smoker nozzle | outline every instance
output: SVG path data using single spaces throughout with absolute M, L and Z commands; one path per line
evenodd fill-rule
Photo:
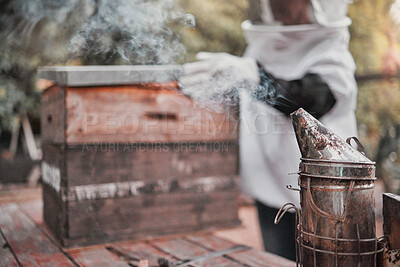
M 368 158 L 343 140 L 302 108 L 301 108 L 290 114 L 299 147 L 303 158 L 322 160 L 333 160 L 351 162 L 371 162 Z

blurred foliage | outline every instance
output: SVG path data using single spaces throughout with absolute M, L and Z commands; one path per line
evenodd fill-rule
M 387 31 L 393 31 L 393 20 L 390 14 L 390 8 L 394 0 L 381 0 L 377 1 L 361 0 L 355 0 L 353 4 L 349 5 L 349 9 L 348 14 L 351 18 L 353 22 L 350 28 L 351 37 L 350 48 L 357 65 L 357 74 L 379 73 L 381 69 L 382 58 L 388 46 L 388 42 L 386 34 Z
M 372 81 L 365 83 L 359 84 L 358 104 L 356 113 L 359 127 L 359 133 L 361 138 L 367 149 L 368 156 L 376 160 L 375 155 L 380 152 L 378 150 L 378 143 L 381 137 L 387 129 L 395 126 L 400 123 L 400 81 L 391 79 L 393 80 L 376 81 Z
M 394 36 L 393 49 L 399 53 L 399 41 L 400 25 L 394 23 L 393 16 L 389 13 L 394 0 L 369 1 L 365 0 L 356 0 L 353 4 L 349 6 L 349 15 L 352 19 L 353 23 L 350 28 L 351 35 L 350 50 L 355 60 L 357 67 L 356 75 L 361 76 L 382 73 L 384 58 L 391 45 L 389 37 Z M 400 124 L 400 83 L 398 78 L 393 78 L 389 79 L 363 82 L 359 82 L 358 104 L 356 113 L 359 127 L 360 138 L 365 145 L 368 156 L 376 161 L 380 161 L 379 155 L 381 155 L 379 142 L 387 130 Z M 394 146 L 392 149 L 397 150 Z
M 81 6 L 77 6 L 76 11 L 71 13 L 68 9 L 66 10 L 54 4 L 49 3 L 48 9 L 38 5 L 37 11 L 27 1 L 7 0 L 2 0 L 0 3 L 0 45 L 0 130 L 5 129 L 9 130 L 17 120 L 17 116 L 22 113 L 27 113 L 30 118 L 38 119 L 40 111 L 40 93 L 35 88 L 36 79 L 35 75 L 37 66 L 51 64 L 55 64 L 66 61 L 67 57 L 66 52 L 66 41 L 76 25 L 75 23 L 80 23 L 83 9 Z M 68 21 L 70 27 L 62 27 L 64 21 Z M 34 2 L 43 4 L 45 2 Z M 50 14 L 44 11 L 50 11 Z
M 200 0 L 180 0 L 180 4 L 185 10 L 185 11 L 194 15 L 196 19 L 196 29 L 190 29 L 181 27 L 177 29 L 182 37 L 182 41 L 188 52 L 187 61 L 194 61 L 196 53 L 200 51 L 219 52 L 225 52 L 237 55 L 242 55 L 246 46 L 241 26 L 241 22 L 245 20 L 247 16 L 247 8 L 248 4 L 247 0 Z

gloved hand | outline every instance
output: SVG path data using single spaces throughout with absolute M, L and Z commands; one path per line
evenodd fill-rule
M 227 95 L 240 90 L 246 90 L 250 93 L 254 92 L 257 88 L 260 80 L 258 68 L 256 61 L 251 58 L 233 56 L 227 53 L 215 53 L 201 52 L 196 55 L 197 62 L 183 64 L 184 74 L 179 81 L 179 85 L 183 93 L 200 100 L 208 100 L 215 97 Z
M 241 57 L 234 56 L 226 53 L 210 53 L 202 52 L 195 55 L 199 61 L 192 63 L 188 63 L 183 66 L 184 74 L 179 81 L 179 85 L 183 93 L 188 95 L 195 99 L 206 102 L 211 106 L 216 108 L 221 104 L 230 105 L 231 101 L 239 96 L 238 91 L 245 90 L 256 99 L 273 107 L 287 115 L 301 107 L 311 113 L 318 118 L 322 116 L 332 108 L 336 101 L 328 85 L 316 74 L 309 73 L 300 79 L 291 81 L 287 81 L 275 78 L 272 74 L 266 72 L 262 66 L 258 66 L 255 60 L 251 58 Z

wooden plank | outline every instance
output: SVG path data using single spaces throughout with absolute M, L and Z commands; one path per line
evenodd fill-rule
M 26 184 L 20 185 L 13 184 L 5 186 L 4 184 L 0 191 L 0 205 L 3 204 L 12 203 L 19 202 L 17 203 L 25 202 L 29 202 L 34 201 L 41 200 L 41 195 L 42 189 L 40 186 L 32 188 L 28 188 L 24 185 Z
M 112 242 L 116 242 L 137 241 L 163 237 L 167 236 L 189 234 L 194 232 L 205 231 L 212 231 L 216 229 L 229 228 L 237 227 L 239 225 L 236 223 L 228 222 L 216 222 L 211 225 L 204 225 L 200 230 L 198 226 L 188 226 L 184 227 L 182 226 L 178 228 L 173 227 L 167 228 L 161 228 L 151 232 L 133 232 L 129 229 L 123 230 L 110 230 L 106 233 L 102 232 L 102 233 L 93 234 L 90 236 L 87 235 L 83 237 L 63 237 L 61 241 L 63 247 L 72 249 L 83 246 L 89 246 L 103 244 Z
M 46 237 L 44 233 L 40 231 L 30 219 L 19 210 L 16 204 L 11 204 L 0 206 L 0 228 L 22 266 L 39 266 L 43 267 L 50 266 L 48 267 L 61 266 L 75 266 L 66 256 L 63 252 Z
M 237 242 L 251 247 L 260 250 L 264 250 L 262 243 L 262 238 L 260 234 L 260 231 L 257 211 L 255 206 L 245 206 L 241 205 L 239 199 L 239 219 L 242 221 L 241 228 L 225 229 L 214 231 L 214 235 L 223 239 L 225 239 L 233 242 Z
M 225 239 L 219 238 L 212 234 L 198 234 L 196 235 L 189 235 L 185 238 L 190 242 L 196 244 L 209 250 L 221 250 L 226 249 L 235 245 L 237 245 L 236 244 L 232 242 Z
M 43 216 L 43 201 L 41 200 L 37 200 L 35 201 L 30 202 L 18 203 L 18 205 L 19 209 L 32 220 L 43 233 L 51 240 L 55 243 L 57 243 L 61 244 L 63 239 L 59 236 L 55 236 L 54 232 L 45 224 Z
M 16 121 L 15 120 L 12 126 L 12 132 L 10 144 L 9 151 L 11 155 L 11 158 L 14 159 L 14 157 L 17 151 L 18 145 L 19 136 L 20 128 L 21 124 L 19 120 Z
M 31 187 L 36 187 L 42 175 L 41 170 L 41 169 L 40 165 L 35 165 L 31 170 L 27 178 L 28 186 Z
M 19 266 L 17 261 L 12 253 L 8 244 L 4 238 L 0 230 L 0 266 L 6 266 L 8 267 Z
M 226 257 L 235 261 L 243 265 L 256 266 L 286 267 L 292 266 L 291 267 L 295 266 L 295 262 L 286 259 L 276 255 L 266 252 L 253 249 L 246 251 L 233 253 L 226 256 Z M 236 244 L 235 243 L 213 235 L 191 235 L 187 236 L 187 240 L 193 243 L 208 249 L 216 250 L 220 250 L 228 248 Z
M 62 241 L 62 237 L 66 236 L 67 229 L 67 218 L 68 216 L 66 208 L 66 203 L 63 202 L 61 197 L 62 189 L 66 187 L 68 182 L 67 176 L 65 170 L 65 146 L 46 143 L 42 145 L 43 154 L 42 167 L 42 179 L 43 183 L 42 187 L 43 211 L 43 215 L 44 221 L 56 239 L 60 242 Z
M 40 200 L 37 200 L 29 202 L 22 203 L 18 203 L 18 207 L 34 222 L 38 225 L 41 226 L 43 225 L 43 202 L 40 198 Z
M 133 256 L 141 260 L 148 260 L 150 266 L 158 266 L 158 260 L 159 258 L 163 258 L 167 259 L 171 261 L 177 260 L 178 259 L 161 251 L 150 245 L 143 242 L 138 243 L 136 242 L 137 243 L 132 243 L 120 245 L 115 248 L 122 249 L 127 252 L 129 252 L 129 255 Z
M 23 130 L 25 139 L 25 143 L 29 154 L 31 159 L 34 161 L 40 160 L 41 156 L 36 144 L 35 138 L 32 130 L 31 125 L 27 116 L 25 112 L 21 117 L 21 123 L 23 127 Z
M 50 142 L 60 143 L 64 143 L 65 139 L 65 92 L 63 88 L 57 85 L 54 85 L 49 88 L 43 93 L 41 101 L 41 137 L 43 143 Z
M 151 244 L 158 249 L 168 254 L 180 259 L 189 259 L 195 256 L 203 255 L 211 252 L 211 251 L 196 245 L 186 240 L 182 239 L 173 239 L 171 240 L 165 240 L 152 242 Z M 224 257 L 217 257 L 194 263 L 193 266 L 243 266 Z
M 250 266 L 271 267 L 292 267 L 296 266 L 296 263 L 284 258 L 271 253 L 266 252 L 253 249 L 248 251 L 240 252 L 229 254 L 229 257 L 240 263 Z
M 61 188 L 66 186 L 68 181 L 67 180 L 67 174 L 65 168 L 65 162 L 66 158 L 65 153 L 66 147 L 62 145 L 56 145 L 47 143 L 42 145 L 43 156 L 42 165 L 42 182 L 50 186 L 59 193 Z
M 60 242 L 62 242 L 62 237 L 66 237 L 68 231 L 67 226 L 69 214 L 67 212 L 67 204 L 63 202 L 61 198 L 57 192 L 51 187 L 46 184 L 43 184 L 43 215 L 44 221 L 56 239 Z
M 389 247 L 391 250 L 400 249 L 400 196 L 395 194 L 387 193 L 383 193 L 383 225 L 384 235 L 388 237 L 389 243 Z
M 221 250 L 229 248 L 237 244 L 234 243 L 226 240 L 215 236 L 212 234 L 199 234 L 197 235 L 188 235 L 184 238 L 191 243 L 196 244 L 196 245 L 212 251 Z M 246 265 L 236 261 L 228 255 L 223 256 L 236 264 L 240 266 L 246 266 Z
M 157 231 L 167 230 L 171 232 L 179 233 L 181 229 L 204 229 L 212 227 L 213 225 L 220 226 L 231 227 L 238 224 L 235 192 L 230 191 L 226 192 L 216 192 L 212 194 L 195 194 L 191 193 L 158 195 L 146 197 L 135 197 L 115 199 L 102 199 L 89 201 L 73 202 L 69 202 L 68 210 L 69 212 L 69 237 L 92 236 L 102 236 L 109 237 L 116 234 L 143 233 L 157 235 Z
M 236 191 L 238 180 L 236 176 L 209 176 L 207 177 L 200 177 L 188 179 L 162 179 L 150 181 L 138 181 L 126 182 L 106 183 L 83 185 L 64 188 L 62 196 L 63 201 L 80 201 L 100 199 L 109 199 L 122 198 L 134 196 L 138 199 L 145 196 L 149 196 L 181 193 L 204 194 L 210 194 L 216 192 Z
M 182 66 L 178 65 L 108 65 L 106 66 L 96 65 L 90 66 L 46 66 L 38 68 L 38 77 L 44 79 L 53 81 L 58 84 L 73 86 L 82 86 L 107 85 L 133 84 L 150 83 L 148 82 L 157 83 L 175 81 L 183 74 Z
M 69 252 L 70 255 L 79 266 L 84 267 L 107 267 L 111 266 L 120 267 L 124 267 L 128 266 L 127 262 L 116 255 L 115 255 L 108 251 L 104 246 L 100 248 L 90 249 L 82 249 Z
M 67 110 L 67 118 L 66 139 L 68 144 L 74 144 L 105 142 L 120 142 L 125 143 L 148 142 L 169 142 L 202 141 L 216 141 L 237 140 L 238 134 L 238 122 L 231 120 L 227 114 L 213 112 L 204 108 L 196 107 L 192 100 L 182 94 L 169 84 L 166 84 L 166 89 L 137 86 L 126 86 L 79 88 L 68 87 L 66 100 Z
M 132 181 L 152 181 L 160 179 L 172 179 L 226 175 L 238 175 L 238 145 L 233 142 L 222 142 L 220 143 L 191 143 L 141 144 L 119 144 L 109 143 L 68 147 L 66 151 L 68 182 L 69 186 L 88 184 L 110 183 Z

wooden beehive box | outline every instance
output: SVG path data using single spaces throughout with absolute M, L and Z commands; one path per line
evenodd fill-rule
M 180 68 L 175 66 L 84 66 L 78 67 L 42 67 L 39 72 L 39 78 L 53 80 L 55 84 L 43 92 L 41 117 L 43 158 L 42 167 L 43 181 L 44 221 L 59 242 L 66 247 L 94 244 L 127 239 L 138 239 L 163 235 L 234 226 L 239 223 L 237 211 L 238 137 L 237 122 L 227 115 L 202 108 L 180 93 L 174 81 L 179 74 Z

